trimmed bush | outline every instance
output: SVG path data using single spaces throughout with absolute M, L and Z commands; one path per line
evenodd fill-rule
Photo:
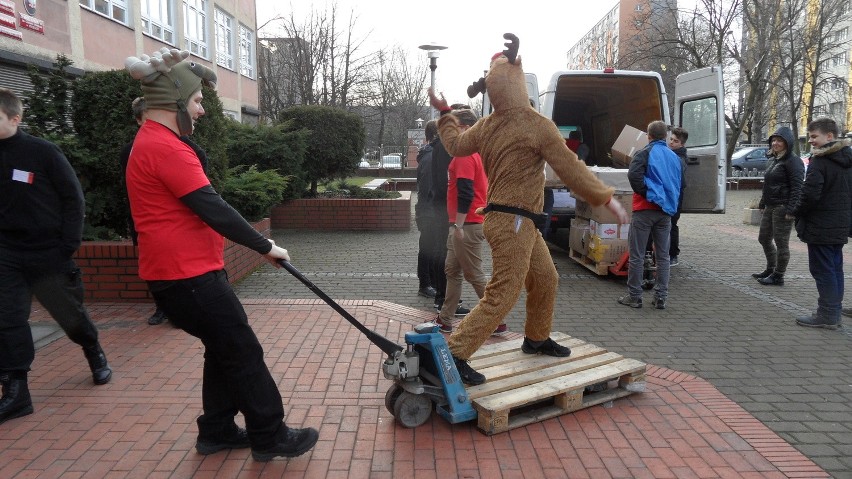
M 281 202 L 282 194 L 286 187 L 290 177 L 285 177 L 273 170 L 260 171 L 254 166 L 237 166 L 229 170 L 223 183 L 221 193 L 223 198 L 249 221 L 257 221 L 268 215 L 272 207 Z
M 292 131 L 286 131 L 282 125 L 267 126 L 263 125 L 254 126 L 234 124 L 227 135 L 227 152 L 230 166 L 255 166 L 259 170 L 274 170 L 290 179 L 281 199 L 291 199 L 299 197 L 307 184 L 303 178 L 302 166 L 305 156 L 308 132 L 304 130 Z

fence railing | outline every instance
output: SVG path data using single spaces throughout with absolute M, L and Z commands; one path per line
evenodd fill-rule
M 367 151 L 363 156 L 362 161 L 366 161 L 370 167 L 379 168 L 402 168 L 407 167 L 407 158 L 409 150 L 409 146 L 402 146 L 390 145 L 388 146 L 382 146 L 377 149 Z

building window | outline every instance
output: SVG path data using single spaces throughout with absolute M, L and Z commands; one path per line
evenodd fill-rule
M 847 61 L 847 52 L 842 52 L 832 58 L 832 67 L 846 67 Z
M 249 78 L 255 78 L 255 56 L 254 33 L 253 31 L 242 25 L 239 26 L 240 46 L 240 73 Z
M 219 8 L 215 8 L 214 13 L 214 18 L 216 38 L 216 60 L 217 64 L 224 67 L 233 70 L 234 68 L 233 61 L 233 18 Z
M 845 28 L 839 30 L 835 32 L 834 39 L 834 41 L 839 43 L 845 41 L 848 37 L 849 28 L 845 26 Z
M 827 109 L 826 105 L 815 105 L 813 110 L 814 116 L 822 116 L 826 115 L 827 111 Z
M 208 59 L 208 40 L 206 10 L 207 4 L 206 0 L 184 0 L 185 34 L 185 48 L 192 53 L 204 59 Z
M 174 46 L 174 5 L 173 0 L 142 0 L 141 5 L 141 15 L 142 25 L 144 33 L 170 44 Z
M 114 20 L 125 25 L 128 25 L 128 8 L 126 0 L 79 0 L 80 5 L 88 9 Z

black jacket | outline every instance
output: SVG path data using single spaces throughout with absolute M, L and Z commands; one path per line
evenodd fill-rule
M 432 162 L 433 142 L 424 146 L 418 151 L 417 160 L 417 187 L 418 197 L 415 206 L 415 219 L 435 216 L 432 210 L 432 196 L 433 192 L 432 183 Z
M 14 250 L 56 250 L 65 258 L 70 258 L 81 244 L 84 218 L 84 199 L 82 189 L 75 172 L 68 160 L 56 145 L 18 130 L 12 137 L 0 141 L 0 246 Z
M 801 199 L 794 212 L 797 219 L 796 228 L 798 237 L 805 243 L 814 244 L 847 244 L 852 222 L 852 150 L 849 146 L 851 140 L 845 139 L 830 143 L 821 148 L 814 149 L 809 164 L 802 191 Z
M 788 146 L 787 150 L 781 158 L 770 158 L 768 166 L 765 172 L 762 194 L 759 205 L 760 209 L 770 206 L 784 206 L 787 214 L 792 214 L 795 207 L 799 202 L 805 173 L 803 161 L 791 152 L 790 146 L 795 144 L 791 130 L 786 127 L 780 127 L 773 136 L 779 136 L 784 139 Z

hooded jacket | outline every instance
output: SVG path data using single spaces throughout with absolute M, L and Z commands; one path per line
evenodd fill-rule
M 793 131 L 788 127 L 780 127 L 774 134 L 770 136 L 768 142 L 770 146 L 773 137 L 780 137 L 785 141 L 787 148 L 781 157 L 771 157 L 765 173 L 762 194 L 759 205 L 760 209 L 770 206 L 784 206 L 787 214 L 792 214 L 794 208 L 799 203 L 805 171 L 803 163 L 800 158 L 792 153 L 791 148 L 794 144 Z
M 852 150 L 849 138 L 829 143 L 813 150 L 802 191 L 801 199 L 794 212 L 797 219 L 796 228 L 798 237 L 805 243 L 814 244 L 847 244 L 852 222 Z

